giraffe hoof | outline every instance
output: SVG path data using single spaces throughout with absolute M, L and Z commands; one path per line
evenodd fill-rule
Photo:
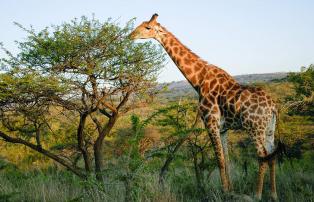
M 244 202 L 254 202 L 254 201 L 250 196 L 243 194 L 230 193 L 226 196 L 225 200 L 226 198 L 226 201 Z
M 271 197 L 272 201 L 278 201 L 278 198 L 277 193 L 271 193 Z
M 260 195 L 262 194 L 256 194 L 255 197 L 256 201 L 261 201 L 262 196 Z

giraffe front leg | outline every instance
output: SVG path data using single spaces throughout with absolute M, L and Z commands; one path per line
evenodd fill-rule
M 271 190 L 271 195 L 272 199 L 276 201 L 277 199 L 276 185 L 275 176 L 275 158 L 274 158 L 269 161 L 270 173 Z
M 208 124 L 206 124 L 208 129 L 209 135 L 211 139 L 211 141 L 214 147 L 216 159 L 217 159 L 219 169 L 220 173 L 221 180 L 224 192 L 228 192 L 230 187 L 229 186 L 228 179 L 226 171 L 226 166 L 223 148 L 220 136 L 220 133 L 218 128 L 218 124 L 214 121 L 208 121 Z
M 212 143 L 214 146 L 215 153 L 218 164 L 219 169 L 220 173 L 221 181 L 223 186 L 223 190 L 224 192 L 228 192 L 230 187 L 229 186 L 228 179 L 226 171 L 226 167 L 224 155 L 223 148 L 221 142 L 220 137 L 216 135 L 213 136 L 215 137 L 211 137 L 212 141 Z

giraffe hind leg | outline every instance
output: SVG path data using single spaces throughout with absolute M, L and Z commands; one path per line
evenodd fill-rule
M 258 156 L 262 159 L 271 154 L 273 153 L 275 149 L 274 142 L 274 134 L 276 122 L 276 118 L 275 114 L 273 114 L 271 119 L 268 123 L 266 128 L 265 131 L 258 131 L 256 134 L 255 138 L 255 142 L 258 154 Z M 278 199 L 277 198 L 275 179 L 275 160 L 273 157 L 272 159 L 265 161 L 266 160 L 261 160 L 259 163 L 259 171 L 257 183 L 256 194 L 257 199 L 261 200 L 261 198 L 263 187 L 264 176 L 268 165 L 270 166 L 270 171 L 271 191 L 271 195 L 274 200 Z
M 275 149 L 274 142 L 274 136 L 276 124 L 276 116 L 273 112 L 272 118 L 267 127 L 266 136 L 266 147 L 268 150 L 268 154 L 273 153 Z M 276 183 L 275 177 L 276 179 L 275 172 L 275 159 L 273 156 L 273 158 L 269 160 L 268 165 L 269 163 L 270 172 L 270 176 L 271 192 L 271 196 L 273 200 L 277 200 Z
M 227 131 L 223 131 L 222 133 L 221 131 L 221 140 L 224 153 L 225 161 L 225 167 L 226 173 L 228 184 L 228 189 L 230 190 L 232 189 L 232 185 L 230 175 L 230 162 L 228 148 L 228 133 Z
M 271 190 L 271 198 L 276 201 L 277 199 L 276 185 L 275 174 L 275 160 L 274 158 L 269 161 L 270 173 Z
M 259 200 L 261 200 L 263 187 L 264 177 L 267 167 L 267 162 L 259 162 L 259 169 L 257 182 L 256 193 L 256 198 Z
M 265 139 L 266 133 L 265 135 L 266 130 L 257 130 L 252 133 L 255 144 L 255 145 L 259 159 L 263 159 L 268 154 L 265 145 Z M 268 161 L 260 160 L 259 161 L 259 169 L 257 179 L 256 192 L 256 196 L 257 200 L 261 200 L 262 193 L 263 189 L 264 176 L 268 165 L 267 162 Z

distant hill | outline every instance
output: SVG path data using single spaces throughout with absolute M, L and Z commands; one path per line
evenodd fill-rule
M 259 82 L 270 82 L 274 80 L 279 80 L 287 77 L 288 73 L 286 72 L 279 72 L 275 73 L 268 73 L 258 74 L 254 74 L 238 75 L 233 77 L 241 84 L 247 84 Z
M 174 100 L 179 97 L 183 96 L 188 97 L 196 97 L 197 95 L 193 88 L 191 86 L 186 80 L 181 80 L 183 81 L 175 81 L 167 83 L 163 83 L 159 84 L 158 88 L 160 89 L 165 87 L 166 86 L 167 90 L 159 95 L 160 96 L 171 100 L 173 99 Z M 233 77 L 241 84 L 245 85 L 260 82 L 271 82 L 271 81 L 284 79 L 289 74 L 286 72 L 280 72 L 276 73 L 271 73 L 255 74 L 237 75 Z

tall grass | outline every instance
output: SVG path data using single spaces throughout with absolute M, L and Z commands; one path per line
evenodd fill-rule
M 23 172 L 15 169 L 4 169 L 0 171 L 0 201 L 97 201 L 125 201 L 125 187 L 122 181 L 121 181 L 113 175 L 101 183 L 91 180 L 83 181 L 65 171 L 60 171 L 53 169 L 42 171 Z M 172 168 L 169 172 L 163 185 L 158 184 L 158 171 L 143 170 L 139 175 L 131 187 L 131 198 L 135 201 L 199 201 L 203 200 L 212 201 L 251 201 L 254 195 L 255 183 L 257 168 L 256 163 L 251 163 L 247 177 L 242 170 L 241 165 L 232 164 L 232 178 L 234 191 L 229 194 L 222 194 L 218 170 L 206 176 L 207 181 L 205 189 L 206 195 L 201 197 L 197 189 L 193 170 L 189 166 Z M 288 161 L 277 168 L 277 185 L 279 201 L 314 201 L 314 180 L 313 165 L 304 170 L 304 164 L 310 162 L 302 162 L 309 159 L 294 160 L 292 165 Z M 268 173 L 265 177 L 265 182 L 263 194 L 263 201 L 270 201 L 269 176 Z

